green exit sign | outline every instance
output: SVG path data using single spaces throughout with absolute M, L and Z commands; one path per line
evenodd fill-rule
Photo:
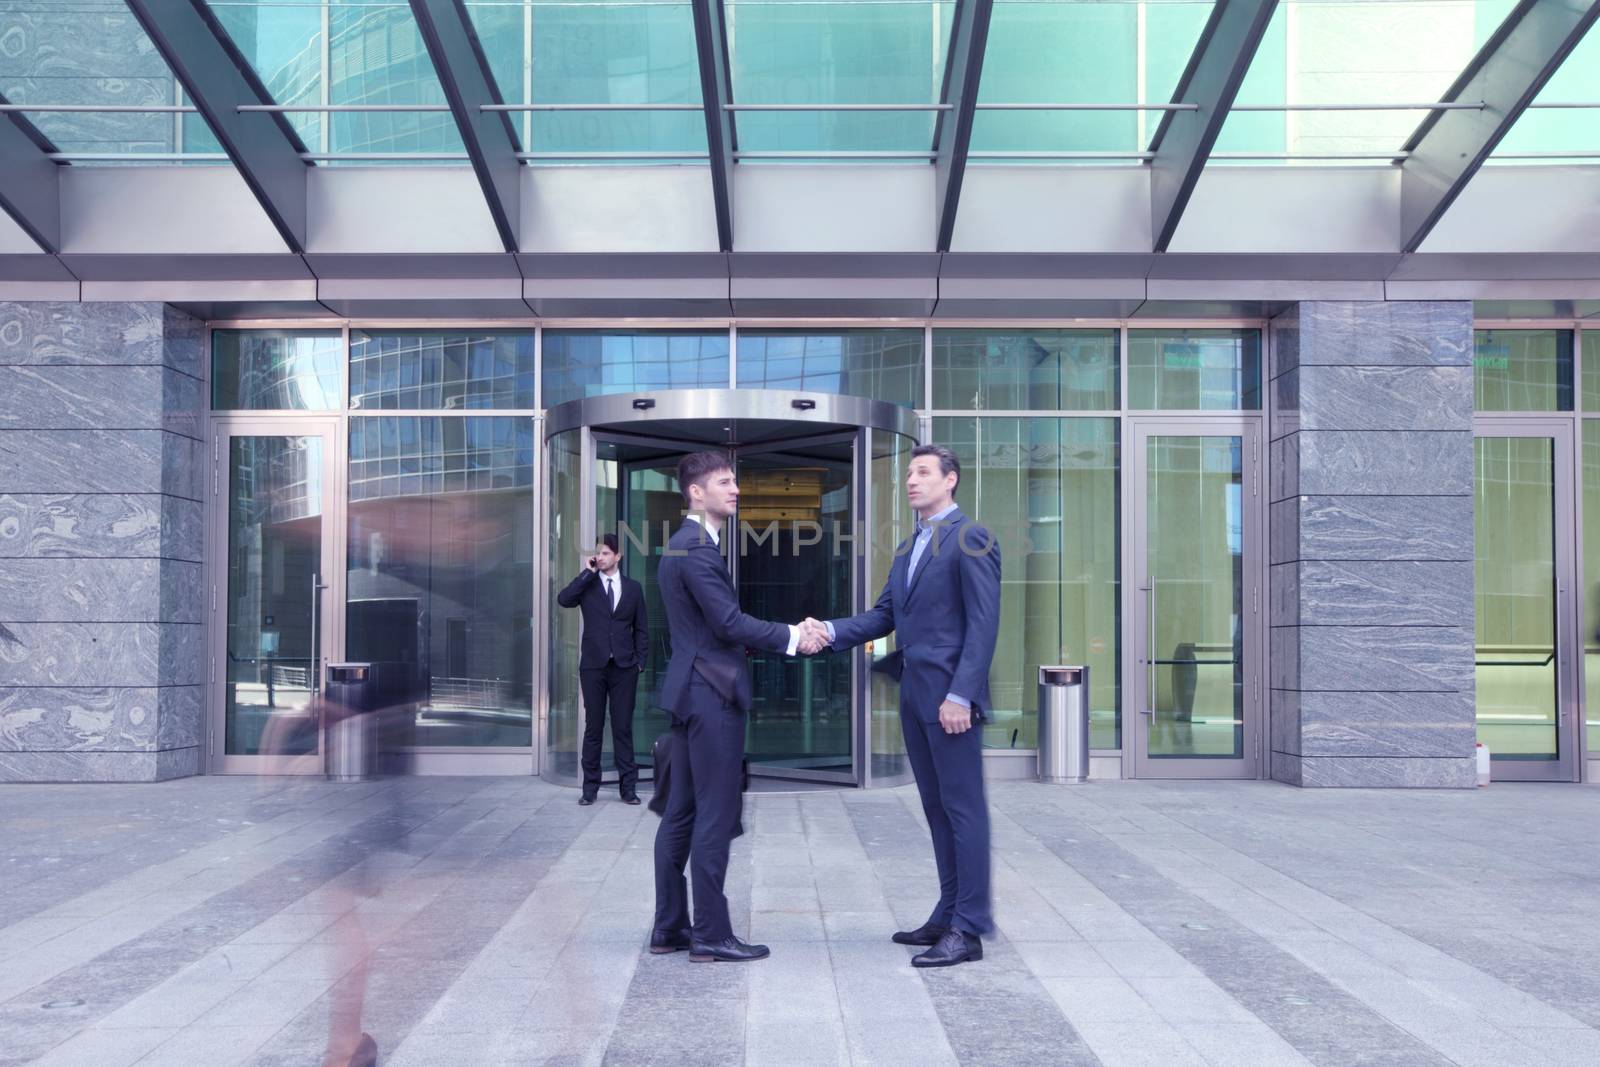
M 1477 368 L 1492 370 L 1509 370 L 1509 357 L 1504 355 L 1479 355 L 1474 357 L 1474 363 Z
M 1188 353 L 1163 353 L 1163 365 L 1165 369 L 1200 369 L 1202 365 L 1200 354 Z

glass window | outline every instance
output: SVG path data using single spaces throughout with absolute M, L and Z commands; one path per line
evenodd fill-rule
M 843 329 L 825 332 L 740 330 L 738 334 L 738 381 L 740 388 L 791 389 L 867 397 L 912 407 L 923 403 L 923 331 L 919 329 Z
M 1582 332 L 1582 409 L 1585 413 L 1600 414 L 1600 330 L 1589 329 Z
M 932 379 L 935 409 L 1040 410 L 1112 410 L 1117 408 L 1119 332 L 1115 329 L 1009 331 L 963 329 L 934 331 Z
M 1028 749 L 1037 747 L 1037 670 L 1040 665 L 1081 664 L 1090 666 L 1091 745 L 1098 749 L 1120 748 L 1119 623 L 1119 469 L 1118 421 L 1111 418 L 1003 418 L 952 417 L 933 419 L 933 440 L 954 449 L 963 464 L 957 499 L 963 510 L 990 529 L 1000 543 L 1002 555 L 1001 626 L 989 684 L 995 715 L 983 728 L 987 747 Z
M 773 0 L 728 0 L 726 5 L 733 99 L 743 104 L 930 104 L 939 101 L 954 2 L 907 0 L 886 3 Z M 738 112 L 736 121 L 739 149 L 766 151 L 930 151 L 936 112 L 794 112 Z
M 1584 419 L 1582 430 L 1582 565 L 1587 584 L 1582 593 L 1584 682 L 1586 698 L 1586 715 L 1587 753 L 1600 753 L 1600 419 Z
M 388 4 L 371 0 L 335 0 L 328 7 L 329 47 L 328 70 L 330 103 L 337 105 L 419 104 L 440 105 L 446 103 L 436 70 L 423 42 L 410 5 L 399 0 Z M 329 150 L 336 153 L 465 152 L 453 117 L 448 111 L 398 112 L 346 112 L 329 114 Z
M 518 747 L 531 746 L 533 546 L 533 421 L 516 417 L 383 416 L 350 419 L 350 491 L 345 653 L 353 660 L 375 662 L 383 704 L 406 709 L 400 745 Z
M 1573 333 L 1565 330 L 1479 330 L 1475 332 L 1474 365 L 1475 411 L 1571 411 L 1573 401 Z
M 121 0 L 7 3 L 0 13 L 0 89 L 8 103 L 122 107 L 169 106 L 180 103 L 177 81 L 133 14 Z M 218 150 L 203 120 L 197 114 L 180 124 L 170 112 L 38 112 L 23 114 L 60 152 L 79 154 L 167 153 Z M 179 134 L 180 127 L 186 132 L 206 132 L 205 143 L 190 145 Z
M 1286 0 L 1277 8 L 1241 87 L 1237 105 L 1400 104 L 1438 101 L 1510 9 L 1508 0 Z M 1215 153 L 1372 154 L 1371 165 L 1386 165 L 1427 115 L 1426 110 L 1230 112 L 1215 148 Z M 1281 160 L 1263 159 L 1252 162 L 1281 165 Z
M 980 88 L 980 104 L 1093 104 L 1167 103 L 1213 6 L 1210 0 L 1141 3 L 1136 0 L 1102 0 L 1098 2 L 1042 3 L 1035 0 L 999 0 L 994 4 Z M 972 149 L 976 152 L 1060 151 L 1133 153 L 1143 150 L 1158 123 L 1160 113 L 1131 111 L 983 111 L 974 118 Z
M 729 338 L 726 330 L 710 333 L 663 331 L 620 332 L 565 330 L 544 330 L 542 346 L 544 391 L 542 401 L 546 409 L 573 399 L 646 390 L 729 386 Z
M 511 116 L 524 144 L 531 152 L 705 153 L 706 142 L 691 5 L 680 0 L 619 3 L 612 0 L 572 0 L 558 3 L 508 4 L 501 0 L 466 4 L 504 99 L 509 103 L 588 104 L 696 104 L 695 111 L 584 111 L 517 113 Z
M 301 0 L 207 0 L 210 10 L 267 89 L 273 101 L 282 105 L 321 106 L 326 37 L 323 31 L 323 4 Z M 316 112 L 289 112 L 282 116 L 310 152 L 327 151 L 325 115 Z M 219 152 L 223 150 L 197 115 L 185 117 L 185 143 Z
M 343 339 L 340 331 L 214 330 L 212 336 L 213 409 L 218 410 L 337 410 L 340 406 L 340 365 L 343 360 Z
M 534 333 L 525 331 L 437 332 L 432 331 L 375 333 L 353 329 L 350 340 L 350 406 L 355 409 L 532 409 L 536 406 Z
M 1209 410 L 1254 410 L 1260 407 L 1261 335 L 1256 329 L 1196 329 L 1188 330 L 1129 330 L 1128 339 L 1129 407 L 1134 409 Z
M 1502 160 L 1524 162 L 1529 160 L 1511 158 L 1546 153 L 1600 152 L 1600 127 L 1595 110 L 1541 107 L 1546 104 L 1600 101 L 1600 34 L 1591 28 L 1495 149 L 1490 161 Z M 1504 6 L 1509 10 L 1510 0 L 1504 0 Z

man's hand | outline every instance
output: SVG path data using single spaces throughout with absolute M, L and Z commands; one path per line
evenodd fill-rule
M 803 623 L 799 624 L 800 639 L 796 650 L 803 655 L 809 656 L 814 655 L 823 649 L 827 643 L 825 634 L 820 636 L 811 628 Z
M 945 700 L 941 704 L 939 711 L 939 721 L 941 726 L 947 734 L 962 734 L 971 728 L 971 710 L 949 700 Z
M 831 641 L 826 625 L 813 617 L 808 617 L 800 624 L 803 632 L 813 636 L 820 642 L 822 647 L 826 647 Z

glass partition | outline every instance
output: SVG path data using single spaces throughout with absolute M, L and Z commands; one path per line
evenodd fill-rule
M 220 329 L 212 331 L 212 406 L 214 410 L 283 410 L 324 411 L 341 409 L 341 367 L 345 357 L 343 337 L 338 330 L 297 331 Z
M 915 408 L 923 403 L 924 335 L 922 329 L 844 329 L 821 331 L 772 330 L 740 330 L 738 334 L 738 383 L 740 388 L 790 389 L 867 397 Z
M 1002 555 L 1001 626 L 989 684 L 995 714 L 984 728 L 984 744 L 993 748 L 1036 748 L 1038 666 L 1081 663 L 1090 666 L 1091 746 L 1108 750 L 1120 747 L 1119 620 L 1119 448 L 1116 418 L 935 418 L 932 441 L 954 448 L 964 467 L 956 499 L 964 511 L 990 529 L 1000 543 Z
M 533 427 L 531 420 L 512 417 L 381 416 L 353 418 L 350 423 L 350 491 L 346 595 L 346 653 L 352 661 L 373 662 L 383 706 L 404 710 L 390 717 L 400 729 L 392 740 L 400 746 L 528 747 L 532 742 Z
M 870 477 L 868 502 L 871 543 L 866 587 L 860 599 L 864 607 L 875 603 L 889 576 L 897 547 L 912 531 L 912 517 L 905 498 L 905 478 L 914 442 L 904 436 L 880 430 L 870 430 Z M 872 643 L 866 655 L 867 670 L 868 729 L 870 737 L 870 773 L 873 783 L 888 783 L 910 774 L 899 710 L 899 685 L 886 674 L 869 668 L 894 651 L 895 641 L 893 633 Z
M 1591 759 L 1600 756 L 1600 419 L 1585 419 L 1582 423 L 1582 547 L 1582 565 L 1586 581 L 1581 593 L 1581 624 L 1586 721 L 1586 751 Z

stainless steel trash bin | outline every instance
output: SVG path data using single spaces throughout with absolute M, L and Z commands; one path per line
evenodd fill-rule
M 1088 666 L 1057 665 L 1039 667 L 1038 776 L 1041 782 L 1083 783 L 1088 780 L 1089 760 Z
M 373 672 L 371 663 L 344 663 L 327 665 L 326 698 L 323 703 L 323 715 L 326 777 L 331 781 L 352 782 L 370 779 L 374 776 L 377 751 L 377 716 L 372 704 Z

